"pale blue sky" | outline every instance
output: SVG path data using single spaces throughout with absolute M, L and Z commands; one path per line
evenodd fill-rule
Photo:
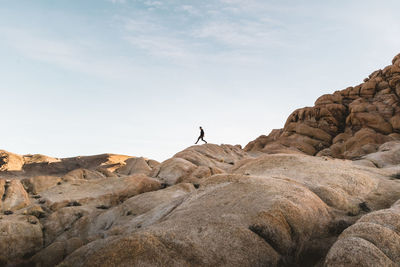
M 0 148 L 20 154 L 39 153 L 60 157 L 95 154 L 107 152 L 142 156 L 162 160 L 193 144 L 199 134 L 198 126 L 203 126 L 206 132 L 206 140 L 213 143 L 246 144 L 258 136 L 282 127 L 288 115 L 296 108 L 312 105 L 320 95 L 358 84 L 374 70 L 386 66 L 400 50 L 400 1 L 310 1 L 224 0 L 185 1 L 181 0 L 162 1 L 142 0 L 0 0 L 0 87 L 2 112 L 0 138 Z

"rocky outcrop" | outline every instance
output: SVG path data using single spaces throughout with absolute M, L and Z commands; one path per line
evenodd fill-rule
M 141 158 L 129 158 L 123 166 L 111 171 L 92 164 L 89 169 L 78 168 L 60 176 L 37 175 L 37 170 L 33 171 L 32 177 L 23 179 L 27 192 L 18 179 L 0 180 L 0 193 L 6 196 L 11 184 L 21 193 L 12 202 L 16 207 L 0 216 L 0 227 L 4 222 L 2 233 L 6 236 L 18 237 L 27 246 L 22 246 L 13 254 L 0 255 L 1 263 L 43 266 L 121 266 L 150 265 L 154 266 L 177 265 L 308 266 L 328 264 L 332 258 L 325 256 L 329 253 L 334 261 L 341 252 L 336 250 L 334 243 L 347 242 L 338 237 L 346 229 L 350 229 L 368 215 L 390 208 L 400 197 L 400 185 L 398 177 L 398 142 L 383 144 L 376 152 L 355 161 L 309 156 L 291 151 L 287 154 L 246 153 L 238 146 L 208 144 L 190 147 L 160 164 Z M 31 232 L 18 235 L 10 225 L 14 222 L 22 223 Z M 6 246 L 6 242 L 17 242 L 10 239 L 0 239 L 0 245 Z M 31 174 L 25 170 L 25 176 Z
M 12 215 L 8 216 L 0 215 L 0 264 L 4 265 L 8 262 L 21 262 L 24 258 L 28 258 L 38 251 L 42 249 L 43 237 L 41 226 L 38 219 L 33 216 Z
M 103 179 L 107 177 L 101 172 L 92 170 L 91 170 L 80 168 L 69 172 L 65 175 L 62 178 L 63 181 L 71 181 L 88 180 Z
M 42 266 L 50 266 L 55 265 L 60 262 L 68 255 L 77 249 L 86 244 L 90 246 L 107 238 L 118 235 L 125 235 L 135 232 L 164 218 L 181 203 L 191 192 L 195 191 L 194 185 L 182 183 L 177 185 L 169 187 L 165 189 L 141 194 L 128 199 L 120 205 L 106 209 L 98 209 L 92 210 L 87 206 L 65 207 L 60 209 L 49 216 L 44 224 L 46 231 L 44 232 L 45 238 L 44 242 L 45 248 L 34 256 L 30 261 L 37 265 Z M 68 245 L 73 241 L 74 246 Z
M 386 192 L 385 199 L 392 203 L 399 197 L 400 191 L 400 186 L 397 182 L 379 179 L 382 177 L 388 177 L 390 174 L 384 170 L 378 171 L 371 177 L 371 170 L 363 167 L 354 165 L 351 161 L 345 161 L 341 160 L 306 156 L 302 155 L 279 154 L 277 155 L 267 155 L 254 159 L 248 161 L 244 161 L 235 168 L 233 172 L 238 174 L 256 176 L 263 176 L 274 175 L 281 177 L 289 178 L 301 183 L 314 193 L 328 205 L 342 211 L 347 214 L 357 215 L 363 212 L 359 205 L 367 200 L 370 206 L 375 205 L 372 209 L 378 209 L 385 208 L 387 204 L 380 204 L 375 195 L 380 194 L 383 186 L 393 186 L 393 193 Z
M 4 151 L 0 151 L 0 251 L 0 265 L 18 266 L 20 265 L 53 266 L 61 261 L 75 250 L 89 241 L 76 235 L 76 227 L 85 225 L 86 219 L 81 218 L 85 216 L 92 218 L 136 195 L 160 189 L 162 184 L 157 180 L 147 176 L 159 163 L 152 160 L 146 160 L 147 168 L 138 168 L 133 166 L 132 162 L 143 159 L 133 157 L 111 154 L 105 154 L 93 156 L 59 159 L 37 154 L 22 156 Z M 83 228 L 81 232 L 92 240 L 100 237 L 96 232 L 92 235 Z M 37 253 L 34 258 L 30 257 Z
M 0 150 L 0 171 L 21 171 L 24 164 L 24 160 L 22 156 L 15 154 L 2 150 Z
M 159 190 L 136 195 L 115 206 L 101 206 L 93 207 L 93 203 L 82 201 L 81 205 L 62 206 L 49 215 L 44 221 L 44 249 L 31 258 L 32 262 L 45 266 L 62 262 L 60 266 L 71 266 L 170 265 L 268 265 L 272 266 L 297 264 L 302 265 L 323 264 L 325 256 L 341 232 L 369 212 L 390 207 L 400 196 L 400 184 L 391 178 L 385 168 L 367 167 L 348 161 L 288 154 L 253 157 L 238 157 L 233 164 L 219 165 L 225 173 L 202 178 L 198 180 L 197 188 L 189 183 L 181 183 Z M 203 164 L 221 164 L 220 160 L 213 160 Z M 189 166 L 200 168 L 191 161 Z M 102 180 L 84 180 L 88 183 Z M 75 246 L 67 245 L 74 240 Z M 174 161 L 184 159 L 176 157 Z
M 30 200 L 28 194 L 19 180 L 0 180 L 0 195 L 2 196 L 0 202 L 0 207 L 2 211 L 11 212 L 24 208 L 30 204 Z
M 99 169 L 110 171 L 112 172 L 126 165 L 126 161 L 133 157 L 114 154 L 104 154 L 92 156 L 84 156 L 68 158 L 54 158 L 38 154 L 32 155 L 18 155 L 0 149 L 0 174 L 5 175 L 7 171 L 13 173 L 17 176 L 24 176 L 25 174 L 34 175 L 63 175 L 69 172 L 80 168 L 92 170 Z
M 222 173 L 229 171 L 236 162 L 249 156 L 242 150 L 240 146 L 224 145 L 219 146 L 214 144 L 207 144 L 200 146 L 192 146 L 176 154 L 170 159 L 163 162 L 159 165 L 151 172 L 151 176 L 158 179 L 167 185 L 172 185 L 181 182 L 187 182 L 198 183 L 200 179 L 209 177 L 212 175 Z
M 339 237 L 338 241 L 331 248 L 326 258 L 325 266 L 397 266 L 400 262 L 400 201 L 397 201 L 391 208 L 373 212 L 364 216 L 353 225 L 345 230 Z
M 99 264 L 103 266 L 142 265 L 151 265 L 155 266 L 170 265 L 239 265 L 246 266 L 263 264 L 272 266 L 285 261 L 291 261 L 298 258 L 304 243 L 308 241 L 313 235 L 319 236 L 321 229 L 329 223 L 330 218 L 327 206 L 307 189 L 289 181 L 281 179 L 271 179 L 233 175 L 217 175 L 205 180 L 200 189 L 191 194 L 188 198 L 169 213 L 166 218 L 131 234 L 109 237 L 106 243 L 102 240 L 82 247 L 69 256 L 64 262 L 65 266 L 71 265 L 78 266 L 93 266 Z M 304 224 L 303 220 L 308 222 L 306 229 L 303 228 Z M 280 195 L 285 190 L 285 196 Z M 308 206 L 303 210 L 301 206 Z
M 128 198 L 138 194 L 159 189 L 161 185 L 158 181 L 141 174 L 115 179 L 106 178 L 90 180 L 82 180 L 71 183 L 63 183 L 46 191 L 41 193 L 41 201 L 45 203 L 47 207 L 54 211 L 67 206 L 73 206 L 88 205 L 101 206 L 101 205 L 109 207 L 114 206 L 122 202 Z
M 62 179 L 60 177 L 50 176 L 33 176 L 35 177 L 23 179 L 22 181 L 21 181 L 28 192 L 35 195 L 41 193 L 39 192 L 45 191 L 61 183 Z
M 125 161 L 126 165 L 116 170 L 116 172 L 121 174 L 128 175 L 136 174 L 141 173 L 148 175 L 151 173 L 152 169 L 156 167 L 159 163 L 155 161 L 150 162 L 142 157 L 137 157 L 139 158 L 134 158 L 128 159 Z
M 385 143 L 379 147 L 377 152 L 365 155 L 355 162 L 356 164 L 375 167 L 380 168 L 385 168 L 398 169 L 400 173 L 400 141 L 394 141 Z
M 400 58 L 398 54 L 390 65 L 381 70 L 373 72 L 362 84 L 319 97 L 316 101 L 314 107 L 307 107 L 296 110 L 288 117 L 283 129 L 272 131 L 269 136 L 261 136 L 247 145 L 244 151 L 259 151 L 270 153 L 294 151 L 311 155 L 324 155 L 339 158 L 354 159 L 370 153 L 376 152 L 379 145 L 389 141 L 400 140 L 400 106 L 399 102 L 400 92 Z
M 148 212 L 142 213 L 140 208 L 132 206 L 130 216 L 129 223 L 116 223 L 123 212 L 117 207 L 102 219 L 98 216 L 98 226 L 103 225 L 105 239 L 98 239 L 78 249 L 64 260 L 61 266 L 131 266 L 150 265 L 154 266 L 183 265 L 277 266 L 310 265 L 322 263 L 326 254 L 341 232 L 370 210 L 385 208 L 393 203 L 400 193 L 400 183 L 386 178 L 386 173 L 375 168 L 373 173 L 369 168 L 352 164 L 351 162 L 295 155 L 271 155 L 256 159 L 246 159 L 233 170 L 233 174 L 221 174 L 202 179 L 199 189 L 184 193 L 171 202 L 156 202 Z M 176 190 L 181 184 L 159 191 L 138 195 L 136 199 L 146 195 L 147 203 L 151 203 L 166 190 Z M 141 202 L 128 200 L 126 206 Z M 384 203 L 379 199 L 383 197 L 390 200 Z M 139 210 L 138 214 L 132 214 L 135 210 Z

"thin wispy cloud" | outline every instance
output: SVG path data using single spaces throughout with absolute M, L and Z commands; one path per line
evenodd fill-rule
M 121 3 L 119 4 L 123 3 L 126 3 L 126 0 L 106 0 L 114 4 Z
M 102 46 L 97 42 L 91 43 L 75 40 L 58 39 L 53 37 L 47 37 L 42 33 L 26 29 L 10 28 L 1 27 L 0 32 L 3 39 L 3 43 L 8 45 L 12 49 L 17 51 L 23 56 L 33 60 L 52 64 L 60 68 L 76 72 L 83 73 L 100 77 L 114 79 L 120 79 L 131 74 L 136 69 L 122 61 L 111 58 L 99 58 L 91 53 L 94 47 L 97 49 Z
M 254 55 L 256 51 L 263 51 L 272 47 L 288 46 L 285 37 L 283 24 L 275 19 L 266 17 L 252 17 L 248 13 L 242 14 L 236 6 L 242 3 L 238 1 L 213 3 L 208 1 L 201 3 L 199 2 L 191 5 L 179 3 L 168 7 L 174 13 L 160 16 L 150 10 L 135 13 L 130 17 L 119 17 L 118 19 L 121 23 L 121 27 L 124 31 L 122 38 L 130 43 L 134 49 L 139 49 L 149 55 L 172 60 L 176 63 L 187 65 L 192 63 L 220 61 L 224 63 L 228 60 L 242 62 L 260 62 L 259 57 Z M 214 11 L 218 16 L 211 15 Z M 141 2 L 145 5 L 148 1 Z
M 159 1 L 154 1 L 146 0 L 148 1 L 144 1 L 144 4 L 148 6 L 155 7 L 159 7 L 163 5 L 163 3 Z
M 193 54 L 186 48 L 186 43 L 181 41 L 181 40 L 170 37 L 157 36 L 145 35 L 131 35 L 125 37 L 131 44 L 140 49 L 146 52 L 151 55 L 164 57 L 173 59 L 178 60 L 190 61 Z
M 198 9 L 191 5 L 182 5 L 180 8 L 184 11 L 191 15 L 193 15 L 197 16 L 201 14 L 201 13 Z
M 228 47 L 235 48 L 246 48 L 250 50 L 256 49 L 265 49 L 274 45 L 284 45 L 284 42 L 276 31 L 267 23 L 266 23 L 243 20 L 238 22 L 234 22 L 218 21 L 209 23 L 201 26 L 193 32 L 193 36 L 197 38 L 203 38 L 218 42 Z

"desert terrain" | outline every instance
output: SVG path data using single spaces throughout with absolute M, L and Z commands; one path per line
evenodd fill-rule
M 55 158 L 43 155 L 20 155 L 0 150 L 0 266 L 400 266 L 400 54 L 395 56 L 391 64 L 370 74 L 361 84 L 318 97 L 314 106 L 295 110 L 288 118 L 283 128 L 274 130 L 268 135 L 262 135 L 245 146 L 224 144 L 208 144 L 191 146 L 163 162 L 158 162 L 149 158 L 111 154 L 65 158 Z

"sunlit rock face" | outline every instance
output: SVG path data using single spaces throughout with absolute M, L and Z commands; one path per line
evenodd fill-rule
M 189 147 L 161 163 L 147 158 L 110 154 L 61 159 L 40 155 L 19 155 L 0 150 L 0 266 L 372 266 L 397 266 L 400 261 L 400 142 L 397 138 L 398 95 L 396 79 L 400 56 L 396 56 L 391 66 L 375 73 L 361 86 L 318 98 L 315 107 L 298 110 L 291 115 L 283 129 L 277 130 L 252 142 L 243 150 L 241 146 L 208 144 Z
M 83 216 L 83 223 L 90 226 L 77 225 L 75 229 L 68 230 L 69 234 L 63 233 L 64 239 L 72 238 L 71 232 L 86 237 L 88 232 L 101 234 L 103 238 L 88 238 L 89 242 L 75 251 L 62 262 L 61 266 L 142 266 L 192 265 L 205 266 L 217 265 L 234 266 L 295 266 L 322 265 L 325 261 L 325 256 L 344 230 L 371 212 L 391 207 L 400 196 L 400 183 L 392 177 L 392 172 L 384 168 L 368 167 L 356 164 L 352 161 L 290 154 L 278 154 L 256 157 L 247 157 L 234 163 L 231 168 L 223 173 L 198 179 L 197 187 L 189 183 L 178 183 L 164 189 L 138 195 L 103 213 L 88 213 Z
M 359 253 L 365 248 L 373 254 L 370 267 L 377 263 L 392 264 L 397 258 L 397 253 L 391 242 L 382 241 L 390 231 L 381 227 L 396 228 L 392 226 L 400 196 L 399 167 L 400 160 L 397 156 L 400 141 L 382 144 L 376 152 L 356 161 L 310 156 L 298 153 L 274 154 L 248 154 L 238 146 L 208 144 L 189 148 L 159 164 L 147 165 L 148 160 L 140 159 L 136 163 L 128 157 L 126 165 L 109 172 L 100 172 L 95 164 L 89 169 L 78 168 L 60 176 L 37 175 L 37 170 L 24 172 L 25 179 L 0 179 L 1 206 L 0 227 L 7 238 L 0 239 L 0 246 L 6 249 L 0 256 L 0 261 L 5 264 L 48 266 L 143 266 L 191 265 L 204 266 L 218 265 L 241 266 L 333 266 L 343 264 L 343 253 L 348 251 L 367 262 L 369 257 Z M 382 226 L 371 225 L 370 221 L 378 217 Z M 12 243 L 13 252 L 8 254 L 9 243 Z M 377 248 L 368 243 L 382 242 Z M 395 214 L 381 217 L 373 214 Z M 376 230 L 372 236 L 368 234 L 372 228 Z
M 283 152 L 290 150 L 310 155 L 327 156 L 338 158 L 354 159 L 376 151 L 379 145 L 389 141 L 400 140 L 400 53 L 392 60 L 392 64 L 380 70 L 373 72 L 362 84 L 319 97 L 313 107 L 307 107 L 296 110 L 288 117 L 283 129 L 272 131 L 269 136 L 261 136 L 247 145 L 244 151 L 261 151 L 267 153 Z

